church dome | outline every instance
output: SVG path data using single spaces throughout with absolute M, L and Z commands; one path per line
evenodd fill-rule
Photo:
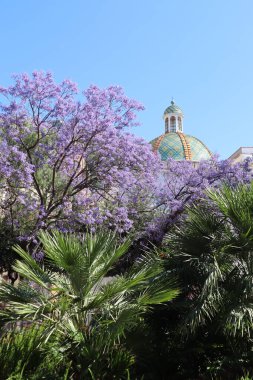
M 172 158 L 176 160 L 186 160 L 198 162 L 202 160 L 206 160 L 211 158 L 212 154 L 211 153 L 204 143 L 203 143 L 197 138 L 187 134 L 183 134 L 183 121 L 184 117 L 183 112 L 172 100 L 170 106 L 166 108 L 163 117 L 165 125 L 165 134 L 162 135 L 152 140 L 151 144 L 155 153 L 160 155 L 161 159 L 165 162 L 168 158 Z
M 164 115 L 166 114 L 173 113 L 182 114 L 183 116 L 183 112 L 180 107 L 179 107 L 175 104 L 173 100 L 171 101 L 171 105 L 165 109 L 164 114 Z
M 197 161 L 206 160 L 211 158 L 211 153 L 207 147 L 200 140 L 195 137 L 185 134 L 181 132 L 170 132 L 162 135 L 158 137 L 151 141 L 151 144 L 155 153 L 159 154 L 162 160 L 165 161 L 169 158 L 172 158 L 176 160 L 186 160 Z

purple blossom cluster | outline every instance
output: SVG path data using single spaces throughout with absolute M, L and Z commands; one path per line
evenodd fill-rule
M 75 99 L 78 93 L 77 86 L 68 79 L 57 85 L 50 73 L 34 72 L 31 77 L 26 74 L 15 75 L 13 85 L 7 88 L 0 88 L 2 99 L 0 103 L 0 184 L 2 191 L 0 202 L 2 213 L 18 234 L 34 236 L 39 229 L 58 228 L 65 230 L 82 229 L 84 225 L 94 226 L 105 222 L 122 232 L 130 229 L 133 224 L 132 216 L 136 213 L 136 203 L 131 202 L 128 192 L 137 194 L 153 187 L 156 173 L 160 169 L 160 164 L 148 144 L 125 130 L 136 125 L 136 113 L 144 108 L 139 103 L 126 97 L 120 87 L 112 86 L 106 89 L 90 86 L 84 93 L 84 101 Z
M 164 164 L 163 174 L 160 178 L 160 185 L 156 187 L 155 204 L 156 213 L 148 225 L 147 230 L 151 240 L 157 241 L 161 241 L 164 235 L 168 230 L 184 213 L 186 207 L 197 201 L 206 197 L 206 190 L 211 187 L 216 189 L 225 183 L 231 186 L 235 186 L 241 183 L 249 183 L 253 180 L 252 161 L 248 159 L 241 163 L 234 164 L 229 160 L 219 160 L 215 155 L 212 159 L 205 161 L 201 161 L 195 168 L 190 161 L 177 161 L 170 159 Z

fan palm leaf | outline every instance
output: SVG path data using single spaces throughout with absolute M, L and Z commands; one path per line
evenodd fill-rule
M 183 224 L 166 237 L 170 262 L 169 267 L 181 278 L 186 299 L 190 307 L 183 324 L 183 332 L 195 332 L 200 326 L 212 321 L 217 320 L 219 326 L 226 334 L 234 336 L 252 336 L 253 295 L 253 185 L 240 185 L 235 189 L 225 185 L 221 189 L 207 191 L 208 199 L 188 209 L 188 218 Z
M 178 292 L 173 279 L 169 276 L 162 275 L 163 267 L 159 258 L 150 254 L 143 256 L 126 274 L 112 277 L 107 277 L 109 271 L 113 266 L 127 251 L 131 242 L 127 240 L 119 246 L 116 236 L 112 233 L 88 234 L 84 237 L 69 235 L 64 235 L 58 232 L 49 233 L 44 232 L 39 236 L 45 256 L 44 264 L 40 265 L 27 253 L 17 246 L 13 249 L 20 255 L 21 259 L 16 261 L 14 268 L 23 278 L 18 288 L 6 284 L 0 285 L 0 302 L 5 302 L 6 306 L 0 313 L 0 317 L 5 322 L 13 319 L 36 323 L 40 323 L 44 320 L 48 322 L 52 329 L 57 330 L 62 334 L 81 334 L 84 339 L 96 328 L 114 331 L 114 336 L 121 333 L 144 313 L 153 305 L 169 301 L 177 296 Z

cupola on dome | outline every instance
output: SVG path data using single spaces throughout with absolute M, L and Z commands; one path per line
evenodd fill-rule
M 182 114 L 183 116 L 183 111 L 175 104 L 173 100 L 172 99 L 171 104 L 169 107 L 168 106 L 164 112 L 164 115 L 171 113 L 175 113 Z
M 206 160 L 211 158 L 212 154 L 211 153 L 204 143 L 197 138 L 187 134 L 187 135 L 183 133 L 183 117 L 184 119 L 183 111 L 171 100 L 171 105 L 168 107 L 166 109 L 163 116 L 165 124 L 165 132 L 163 135 L 159 136 L 151 141 L 152 146 L 155 153 L 160 155 L 161 159 L 165 162 L 168 158 L 172 158 L 176 160 L 189 160 L 194 162 L 198 162 L 202 160 Z

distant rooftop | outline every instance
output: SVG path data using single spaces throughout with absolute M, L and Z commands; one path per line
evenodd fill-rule
M 240 147 L 227 159 L 235 161 L 240 161 L 248 157 L 253 157 L 253 147 Z

